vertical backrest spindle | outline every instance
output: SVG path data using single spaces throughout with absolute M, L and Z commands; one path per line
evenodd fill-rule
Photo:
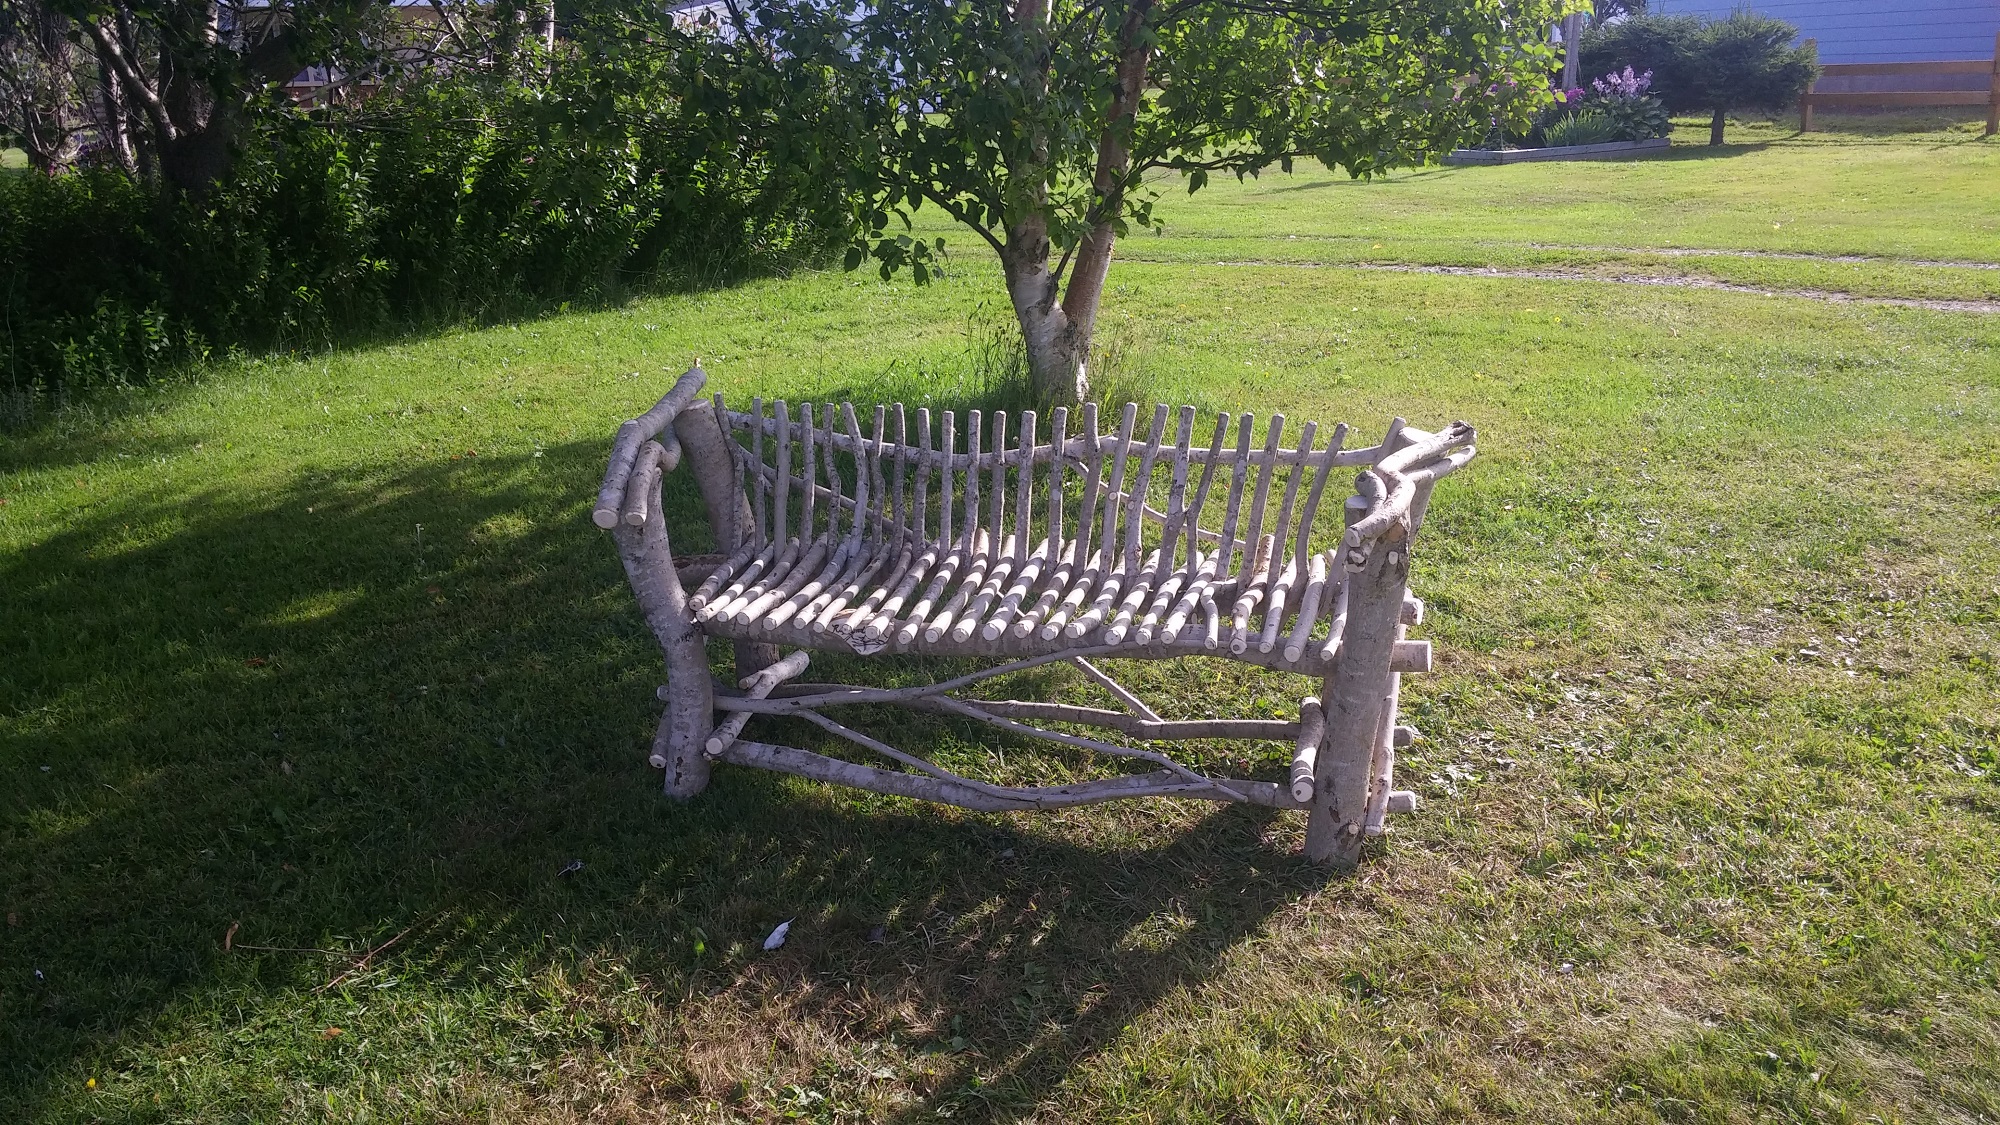
M 1048 573 L 1054 575 L 1054 564 L 1060 551 L 1064 524 L 1063 517 L 1065 454 L 1067 435 L 1068 407 L 1057 407 L 1052 418 L 1051 447 L 1052 452 L 1046 485 L 1047 489 L 1047 509 L 1046 532 L 1050 545 L 1050 566 Z
M 1087 469 L 1082 497 L 1077 513 L 1072 569 L 1079 574 L 1086 565 L 1093 520 L 1103 467 L 1101 436 L 1098 431 L 1097 407 L 1095 403 L 1085 403 L 1083 407 L 1083 423 L 1085 431 L 1079 438 L 1086 448 Z
M 1192 406 L 1183 406 L 1179 412 L 1170 478 L 1169 492 L 1163 524 L 1160 553 L 1154 576 L 1155 585 L 1175 569 L 1175 556 L 1186 515 L 1185 508 L 1190 459 L 1190 445 L 1196 412 Z M 1190 538 L 1190 551 L 1194 545 Z
M 1006 446 L 1007 416 L 1005 411 L 994 411 L 992 425 L 992 453 L 993 467 L 989 487 L 991 506 L 988 549 L 997 561 L 1004 548 L 1007 450 Z
M 1153 473 L 1170 410 L 1165 404 L 1158 404 L 1149 431 L 1147 442 L 1142 452 L 1138 472 L 1131 485 L 1125 513 L 1124 567 L 1129 580 L 1138 572 L 1143 516 Z
M 1110 458 L 1111 476 L 1105 491 L 1098 535 L 1098 552 L 1103 558 L 1103 570 L 1108 573 L 1113 568 L 1114 552 L 1118 546 L 1119 517 L 1123 509 L 1121 502 L 1127 474 L 1127 464 L 1137 411 L 1137 404 L 1128 402 L 1123 408 L 1118 432 Z
M 774 410 L 777 446 L 775 457 L 774 508 L 773 539 L 781 548 L 788 542 L 791 453 L 791 430 L 789 408 L 785 400 L 776 400 Z
M 764 478 L 763 450 L 764 446 L 763 423 L 764 413 L 762 396 L 754 396 L 752 402 L 750 436 L 750 458 L 754 471 L 752 501 L 757 544 L 760 549 L 769 542 L 770 530 L 767 496 L 772 485 Z
M 964 549 L 968 555 L 975 551 L 980 520 L 979 482 L 977 465 L 981 450 L 983 411 L 974 408 L 967 413 L 967 437 L 968 459 L 964 473 L 964 528 L 961 536 Z
M 856 414 L 850 402 L 843 402 L 840 407 L 842 425 L 855 450 L 854 461 L 853 518 L 850 524 L 848 540 L 857 551 L 868 529 L 869 519 L 869 506 L 874 468 L 873 446 L 865 445 Z M 878 406 L 875 416 L 875 427 L 879 438 L 883 412 Z
M 909 449 L 906 410 L 901 402 L 894 404 L 893 413 L 896 452 L 892 468 L 892 488 L 890 504 L 890 518 L 894 531 L 893 549 L 899 551 L 907 544 L 908 534 L 905 483 Z
M 1038 435 L 1037 412 L 1031 409 L 1023 411 L 1017 443 L 1016 466 L 1016 499 L 1014 511 L 1015 524 L 1013 560 L 1017 574 L 1030 548 L 1028 541 L 1031 534 L 1032 512 L 1032 485 L 1035 449 Z
M 1274 577 L 1282 575 L 1297 557 L 1292 552 L 1291 522 L 1302 483 L 1312 470 L 1309 464 L 1317 431 L 1317 422 L 1309 421 L 1304 424 L 1296 450 L 1297 462 L 1288 475 L 1285 491 L 1278 518 L 1273 528 L 1274 541 L 1271 573 Z
M 802 543 L 809 543 L 816 535 L 815 521 L 818 474 L 817 449 L 814 404 L 806 403 L 801 406 L 801 477 L 803 485 L 800 524 L 800 538 Z
M 1188 581 L 1192 582 L 1197 574 L 1200 555 L 1200 524 L 1221 456 L 1230 423 L 1230 414 L 1221 411 L 1195 493 L 1187 508 L 1187 530 L 1188 554 L 1186 566 Z
M 1277 468 L 1277 457 L 1286 420 L 1284 414 L 1273 414 L 1269 420 L 1262 469 L 1259 473 L 1250 511 L 1250 518 L 1246 533 L 1243 563 L 1238 575 L 1239 586 L 1248 584 L 1256 571 L 1256 555 L 1260 552 L 1266 503 Z
M 919 452 L 915 464 L 916 473 L 912 505 L 914 545 L 920 549 L 927 542 L 927 518 L 930 464 L 932 445 L 932 428 L 929 407 L 918 408 L 916 417 L 919 443 Z
M 1237 541 L 1235 537 L 1246 478 L 1250 470 L 1250 442 L 1252 434 L 1253 417 L 1246 413 L 1241 417 L 1235 456 L 1230 466 L 1231 482 L 1223 526 L 1218 560 L 1214 572 L 1218 580 L 1230 570 Z M 1253 553 L 1254 547 L 1245 554 Z
M 956 447 L 956 411 L 944 410 L 941 419 L 941 444 L 938 462 L 940 467 L 939 500 L 940 512 L 937 539 L 941 545 L 948 545 L 953 539 L 953 485 L 951 463 Z
M 1298 527 L 1294 556 L 1304 560 L 1310 554 L 1310 538 L 1327 479 L 1336 457 L 1343 446 L 1348 427 L 1342 423 L 1335 426 L 1327 447 L 1315 468 L 1312 486 L 1308 494 Z

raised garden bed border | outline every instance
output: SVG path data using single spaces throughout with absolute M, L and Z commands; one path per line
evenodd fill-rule
M 1607 159 L 1629 154 L 1662 150 L 1668 147 L 1670 139 L 1662 137 L 1638 141 L 1619 141 L 1588 145 L 1511 149 L 1456 149 L 1444 158 L 1444 163 L 1452 165 L 1494 165 L 1541 161 Z

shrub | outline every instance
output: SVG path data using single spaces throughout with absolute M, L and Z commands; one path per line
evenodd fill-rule
M 1705 21 L 1696 16 L 1640 15 L 1590 31 L 1581 41 L 1581 63 L 1590 72 L 1600 73 L 1626 67 L 1653 73 L 1652 91 L 1670 112 L 1702 111 L 1711 114 L 1710 144 L 1723 144 L 1726 113 L 1749 109 L 1777 111 L 1793 106 L 1818 75 L 1817 57 L 1811 46 L 1791 46 L 1798 29 L 1782 21 L 1740 9 L 1724 19 Z
M 1618 125 L 1602 112 L 1587 110 L 1562 119 L 1544 128 L 1543 135 L 1546 146 L 1557 147 L 1599 144 L 1619 140 Z
M 231 176 L 199 200 L 107 169 L 0 177 L 0 379 L 17 394 L 132 381 L 223 348 L 323 346 L 344 332 L 517 310 L 563 299 L 614 297 L 635 287 L 713 282 L 814 256 L 845 237 L 846 201 L 838 181 L 814 180 L 756 145 L 730 101 L 726 59 L 626 52 L 611 59 L 579 51 L 556 58 L 528 83 L 476 75 L 424 77 L 351 110 L 277 113 L 260 118 Z M 699 85 L 726 110 L 685 96 Z

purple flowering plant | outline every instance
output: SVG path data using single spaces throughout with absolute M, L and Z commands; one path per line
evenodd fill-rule
M 1652 70 L 1635 75 L 1633 68 L 1627 65 L 1621 72 L 1612 72 L 1592 82 L 1591 89 L 1598 96 L 1608 98 L 1633 99 L 1644 96 L 1650 87 L 1652 80 Z M 1580 89 L 1574 93 L 1582 94 Z
M 1614 71 L 1594 80 L 1581 103 L 1571 103 L 1578 111 L 1598 114 L 1609 120 L 1620 139 L 1637 141 L 1667 136 L 1672 127 L 1663 103 L 1649 92 L 1652 85 L 1653 71 L 1638 73 L 1628 66 L 1619 71 Z

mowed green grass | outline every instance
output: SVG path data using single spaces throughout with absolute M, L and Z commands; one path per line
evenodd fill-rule
M 1317 266 L 1362 264 L 1572 271 L 1588 275 L 1696 279 L 1780 290 L 1821 290 L 1860 296 L 1993 301 L 2000 291 L 2000 146 L 1983 137 L 1983 120 L 1834 117 L 1813 134 L 1797 135 L 1792 122 L 1735 122 L 1722 149 L 1706 146 L 1707 122 L 1680 121 L 1669 151 L 1615 161 L 1530 163 L 1497 168 L 1447 167 L 1398 172 L 1364 183 L 1304 161 L 1288 174 L 1275 167 L 1240 186 L 1219 184 L 1190 196 L 1176 175 L 1154 179 L 1164 228 L 1128 239 L 1120 248 L 1121 259 L 1200 264 Z M 948 233 L 943 216 L 921 211 L 928 234 Z M 1921 131 L 1885 132 L 1897 126 L 1929 126 Z
M 984 817 L 726 768 L 698 801 L 669 804 L 645 761 L 660 665 L 588 506 L 608 436 L 698 354 L 729 396 L 976 399 L 998 278 L 963 238 L 959 274 L 924 291 L 829 272 L 308 358 L 225 363 L 169 388 L 94 399 L 0 445 L 0 1121 L 759 1120 L 1977 1121 L 2000 1112 L 2000 316 L 1603 283 L 1209 264 L 1130 250 L 1114 269 L 1106 314 L 1120 378 L 1169 400 L 1382 427 L 1391 415 L 1479 425 L 1481 458 L 1440 488 L 1414 560 L 1439 671 L 1407 681 L 1405 705 L 1427 738 L 1401 764 L 1426 801 L 1345 878 L 1303 864 L 1296 816 L 1167 802 Z M 1282 240 L 1306 223 L 1480 243 L 1659 246 L 1649 229 L 1675 223 L 1721 247 L 1783 246 L 1734 209 L 1811 209 L 1848 234 L 1815 250 L 1890 248 L 1921 227 L 1925 254 L 1998 261 L 1990 192 L 1961 190 L 1995 149 L 1918 137 L 1806 141 L 1657 164 L 1478 169 L 1272 195 L 1275 179 L 1168 204 L 1169 235 Z M 1166 714 L 1287 714 L 1312 684 L 1220 663 L 1118 667 Z M 1042 769 L 1029 746 L 946 721 L 876 712 L 856 720 L 888 738 L 1006 778 Z M 1848 175 L 1916 186 L 1906 210 L 1799 190 Z M 1281 777 L 1283 747 L 1193 746 L 1198 763 Z M 1047 671 L 1006 684 L 1008 694 L 1103 702 L 1078 676 Z M 826 677 L 921 680 L 937 666 L 824 658 Z M 790 918 L 791 942 L 764 954 L 762 936 Z

